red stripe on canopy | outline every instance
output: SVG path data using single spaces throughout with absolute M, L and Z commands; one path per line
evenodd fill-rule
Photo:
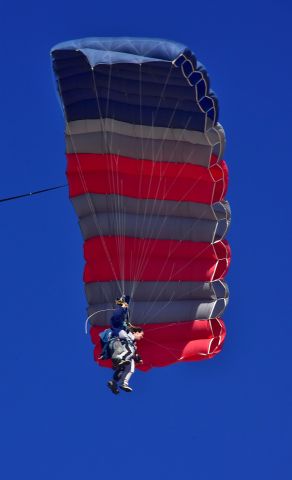
M 151 198 L 181 201 L 191 201 L 210 204 L 222 200 L 226 192 L 228 180 L 228 172 L 226 164 L 223 160 L 209 168 L 185 163 L 159 162 L 148 160 L 139 160 L 127 157 L 108 154 L 79 154 L 67 154 L 67 169 L 70 197 L 74 197 L 87 193 L 112 194 L 123 195 L 136 198 Z
M 227 241 L 220 241 L 213 244 L 201 242 L 192 242 L 169 240 L 160 240 L 142 239 L 126 237 L 122 240 L 118 237 L 95 237 L 86 241 L 84 245 L 84 257 L 87 262 L 84 271 L 84 282 L 110 281 L 117 279 L 121 280 L 138 281 L 210 281 L 223 278 L 228 269 L 230 261 L 230 248 Z M 121 262 L 121 253 L 123 253 L 123 262 Z
M 147 370 L 153 367 L 162 367 L 173 363 L 200 360 L 212 357 L 221 351 L 226 334 L 225 326 L 222 319 L 215 318 L 210 320 L 200 320 L 185 322 L 162 324 L 149 324 L 141 325 L 144 331 L 144 337 L 142 341 L 137 342 L 138 352 L 141 356 L 144 364 L 137 367 L 143 370 Z M 107 327 L 94 326 L 90 330 L 92 341 L 95 345 L 94 356 L 96 361 L 102 366 L 111 367 L 111 361 L 106 361 L 98 360 L 101 352 L 99 333 Z
M 122 254 L 121 253 L 122 248 L 128 260 L 134 255 L 140 256 L 146 253 L 154 259 L 168 257 L 182 259 L 186 259 L 195 257 L 216 259 L 230 258 L 230 247 L 227 240 L 222 240 L 212 244 L 204 242 L 199 242 L 159 239 L 146 239 L 129 237 L 97 236 L 89 239 L 84 242 L 84 254 L 85 260 L 90 261 L 99 258 L 107 253 L 112 257 Z

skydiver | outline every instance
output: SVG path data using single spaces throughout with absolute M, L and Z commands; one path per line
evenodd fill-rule
M 116 368 L 120 364 L 130 363 L 129 361 L 119 358 L 118 355 L 129 349 L 126 348 L 127 344 L 127 334 L 131 325 L 129 321 L 129 305 L 130 297 L 126 295 L 123 295 L 115 300 L 116 307 L 110 321 L 110 328 L 107 329 L 100 333 L 101 346 L 102 350 L 100 357 L 100 359 L 107 359 L 112 358 L 113 362 L 113 368 Z M 121 343 L 120 339 L 123 339 L 123 343 Z
M 129 319 L 129 305 L 130 297 L 127 295 L 122 295 L 121 297 L 116 299 L 115 303 L 117 306 L 111 318 L 110 323 L 110 327 L 112 331 L 113 336 L 118 336 L 123 329 L 126 333 L 128 331 L 131 325 Z
M 130 297 L 127 295 L 123 295 L 119 298 L 117 298 L 115 302 L 117 306 L 111 318 L 110 322 L 111 334 L 111 338 L 117 337 L 120 341 L 111 342 L 114 349 L 112 356 L 113 368 L 124 365 L 130 364 L 130 360 L 133 354 L 130 337 L 128 336 L 130 329 L 132 326 L 129 320 L 129 305 Z
M 119 388 L 127 392 L 132 392 L 132 389 L 129 385 L 129 381 L 135 370 L 135 363 L 143 363 L 142 359 L 137 353 L 137 349 L 136 342 L 142 339 L 144 335 L 143 330 L 139 327 L 132 327 L 130 331 L 127 334 L 127 347 L 126 351 L 122 354 L 125 361 L 119 363 L 111 380 L 108 381 L 107 385 L 114 394 L 119 394 Z M 120 341 L 125 342 L 125 338 Z

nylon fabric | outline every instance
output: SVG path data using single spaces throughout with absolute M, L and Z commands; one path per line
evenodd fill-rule
M 186 46 L 168 40 L 124 37 L 118 38 L 91 37 L 57 44 L 51 51 L 52 62 L 65 118 L 65 133 L 69 194 L 78 217 L 84 244 L 84 280 L 90 318 L 92 340 L 95 345 L 95 359 L 103 366 L 109 365 L 99 360 L 99 342 L 97 333 L 109 323 L 113 299 L 122 294 L 131 295 L 131 315 L 135 323 L 143 326 L 145 337 L 141 343 L 141 352 L 144 362 L 143 369 L 184 361 L 195 361 L 212 357 L 221 351 L 226 332 L 221 316 L 228 302 L 229 292 L 224 279 L 230 265 L 230 247 L 225 238 L 230 222 L 230 207 L 225 199 L 228 183 L 228 169 L 223 157 L 225 146 L 225 133 L 218 121 L 218 100 L 211 88 L 207 71 Z
M 66 134 L 70 136 L 94 133 L 116 133 L 123 136 L 143 139 L 144 143 L 147 141 L 159 140 L 164 142 L 168 140 L 190 143 L 194 145 L 214 146 L 219 143 L 225 144 L 225 134 L 222 127 L 219 123 L 211 129 L 205 132 L 190 131 L 182 129 L 173 129 L 161 127 L 151 127 L 124 122 L 109 118 L 104 118 L 101 120 L 94 120 L 88 119 L 70 122 L 68 124 L 66 128 Z
M 183 323 L 145 324 L 143 327 L 145 334 L 143 340 L 139 342 L 139 351 L 144 361 L 143 365 L 137 365 L 138 370 L 147 370 L 154 367 L 163 367 L 177 362 L 198 361 L 205 359 L 212 358 L 221 351 L 226 335 L 226 328 L 222 319 L 215 319 L 210 320 L 192 321 Z M 98 333 L 104 328 L 95 326 L 91 328 L 91 335 L 92 341 L 95 345 L 94 357 L 97 362 L 103 366 L 110 366 L 110 362 L 99 361 L 100 347 L 97 338 Z
M 157 323 L 186 322 L 193 320 L 209 319 L 222 315 L 227 304 L 226 299 L 220 298 L 213 301 L 205 302 L 201 300 L 195 300 L 189 301 L 185 300 L 177 301 L 174 300 L 170 302 L 171 297 L 166 301 L 156 300 L 151 306 L 148 302 L 134 302 L 131 307 L 131 323 L 141 325 L 149 323 L 153 324 Z M 99 310 L 101 313 L 91 317 L 90 321 L 91 325 L 109 326 L 112 313 L 106 310 L 110 308 L 111 304 L 96 304 L 88 307 L 88 317 Z
M 67 170 L 70 197 L 78 196 L 85 192 L 84 182 L 86 186 L 86 192 L 91 193 L 114 194 L 139 198 L 146 198 L 182 201 L 190 201 L 209 204 L 221 201 L 224 197 L 228 183 L 228 172 L 226 163 L 222 161 L 208 169 L 197 165 L 183 164 L 178 168 L 174 163 L 156 162 L 146 160 L 142 162 L 128 157 L 92 154 L 78 154 L 78 163 L 74 154 L 67 154 L 68 163 Z M 141 178 L 139 182 L 134 182 L 137 177 Z M 82 171 L 82 179 L 79 174 L 80 167 Z
M 167 282 L 151 281 L 138 283 L 135 290 L 135 301 L 154 302 L 157 300 L 167 302 L 174 296 L 178 300 L 194 300 L 214 301 L 220 298 L 224 298 L 228 303 L 229 293 L 227 284 L 220 280 L 210 282 L 177 282 L 171 281 Z M 85 285 L 85 290 L 87 301 L 90 306 L 104 302 L 104 298 L 114 298 L 119 286 L 116 281 L 110 282 L 90 282 Z M 125 291 L 131 291 L 132 286 L 131 282 L 124 282 Z
M 222 221 L 229 226 L 231 214 L 229 203 L 226 201 L 217 202 L 211 205 L 197 202 L 180 202 L 155 199 L 139 199 L 130 197 L 111 194 L 105 196 L 101 194 L 86 194 L 71 198 L 75 210 L 80 220 L 92 214 L 92 205 L 95 213 L 102 213 L 106 211 L 109 213 L 123 214 L 128 213 L 132 214 L 176 216 L 183 218 L 187 218 L 205 220 L 216 222 Z

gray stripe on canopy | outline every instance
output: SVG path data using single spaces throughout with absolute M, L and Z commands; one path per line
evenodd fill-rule
M 66 136 L 66 153 L 86 153 L 109 154 L 117 155 L 139 159 L 143 159 L 162 162 L 187 163 L 209 167 L 212 153 L 212 147 L 201 145 L 194 145 L 184 142 L 153 140 L 154 141 L 137 139 L 113 133 L 93 133 L 86 134 Z M 219 152 L 214 150 L 215 155 L 219 155 Z
M 97 236 L 126 236 L 140 238 L 179 240 L 198 242 L 206 242 L 211 243 L 222 239 L 226 234 L 228 227 L 228 222 L 225 220 L 216 221 L 164 216 L 153 216 L 117 213 L 116 215 L 109 215 L 106 213 L 93 214 L 80 218 L 79 223 L 84 240 Z
M 221 316 L 225 309 L 227 303 L 226 299 L 220 299 L 210 302 L 206 302 L 198 300 L 188 301 L 171 301 L 170 298 L 168 302 L 162 301 L 157 301 L 153 303 L 145 302 L 132 302 L 130 312 L 130 320 L 133 324 L 154 323 L 160 323 L 183 322 L 195 320 L 201 320 L 213 318 Z M 93 315 L 90 319 L 91 325 L 109 325 L 112 314 L 112 304 L 103 304 L 92 305 L 87 308 L 88 316 Z
M 214 146 L 218 143 L 225 144 L 225 134 L 222 126 L 219 124 L 205 132 L 192 131 L 184 129 L 157 127 L 133 124 L 108 118 L 101 119 L 86 119 L 69 122 L 66 127 L 66 134 L 73 135 L 96 133 L 102 132 L 115 133 L 125 136 L 143 139 L 144 143 L 148 140 L 169 140 L 203 145 Z
M 220 129 L 215 131 L 212 128 L 214 145 L 202 144 L 194 144 L 183 141 L 146 138 L 137 138 L 134 136 L 129 136 L 114 132 L 95 132 L 79 134 L 66 135 L 66 153 L 97 153 L 102 154 L 109 153 L 139 159 L 145 159 L 164 162 L 187 163 L 208 167 L 210 165 L 211 155 L 213 154 L 217 156 L 219 161 L 224 153 L 225 137 L 223 143 L 221 140 Z
M 231 216 L 229 203 L 226 201 L 217 202 L 212 205 L 202 203 L 188 202 L 179 202 L 171 200 L 139 199 L 125 196 L 111 194 L 107 195 L 90 193 L 71 198 L 75 210 L 79 218 L 90 215 L 93 211 L 97 213 L 103 212 L 124 214 L 125 213 L 148 215 L 162 215 L 201 219 L 208 220 L 225 220 L 229 225 Z
M 212 282 L 177 282 L 173 281 L 167 282 L 154 282 L 148 281 L 138 282 L 122 281 L 100 282 L 92 282 L 85 284 L 85 294 L 89 305 L 96 305 L 105 301 L 112 302 L 118 297 L 120 297 L 122 293 L 120 289 L 123 285 L 123 292 L 132 295 L 134 302 L 143 301 L 154 302 L 158 300 L 168 302 L 170 299 L 175 300 L 198 300 L 213 301 L 220 298 L 224 298 L 228 301 L 229 291 L 226 283 L 220 280 Z

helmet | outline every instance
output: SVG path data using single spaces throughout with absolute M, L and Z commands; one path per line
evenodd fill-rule
M 122 296 L 117 298 L 115 302 L 116 304 L 123 305 L 121 304 L 125 303 L 129 304 L 130 300 L 130 296 L 128 295 L 123 294 Z

